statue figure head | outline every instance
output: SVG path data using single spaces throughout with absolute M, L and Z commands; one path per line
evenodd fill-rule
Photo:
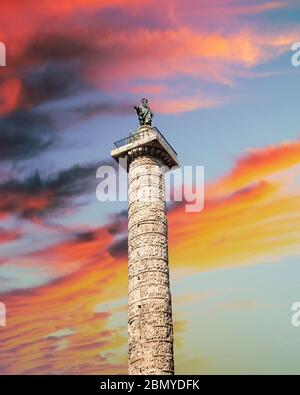
M 142 98 L 144 99 L 141 99 L 141 102 L 143 107 L 147 107 L 148 105 L 148 100 L 146 98 Z

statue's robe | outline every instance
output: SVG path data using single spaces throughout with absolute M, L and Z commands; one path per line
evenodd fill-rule
M 149 107 L 148 106 L 146 107 L 142 105 L 140 105 L 140 106 L 136 108 L 138 116 L 140 123 L 140 125 L 150 125 L 151 127 L 152 117 L 153 115 Z

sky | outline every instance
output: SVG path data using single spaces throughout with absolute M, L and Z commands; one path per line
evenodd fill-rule
M 127 374 L 127 202 L 99 202 L 96 198 L 96 172 L 100 165 L 113 165 L 110 153 L 114 143 L 138 128 L 133 106 L 146 96 L 154 113 L 154 123 L 177 151 L 181 166 L 205 166 L 205 205 L 201 212 L 186 212 L 184 204 L 171 205 L 168 211 L 170 268 L 175 335 L 175 369 L 178 374 L 220 374 L 299 373 L 300 329 L 291 324 L 293 303 L 300 301 L 300 123 L 299 102 L 300 68 L 292 65 L 292 44 L 300 40 L 300 2 L 296 0 L 275 1 L 205 0 L 108 0 L 26 0 L 2 0 L 0 7 L 0 41 L 6 45 L 6 67 L 0 67 L 0 300 L 6 307 L 6 326 L 0 326 L 0 374 Z

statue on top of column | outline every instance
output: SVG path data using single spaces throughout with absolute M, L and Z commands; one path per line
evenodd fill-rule
M 138 106 L 134 106 L 135 109 L 137 113 L 141 127 L 143 125 L 147 125 L 151 126 L 152 124 L 152 120 L 153 114 L 149 106 L 148 101 L 145 97 L 141 101 L 141 105 L 137 107 Z

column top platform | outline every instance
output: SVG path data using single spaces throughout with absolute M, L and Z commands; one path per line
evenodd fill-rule
M 111 152 L 111 155 L 118 163 L 122 157 L 130 161 L 135 157 L 143 154 L 158 157 L 162 160 L 163 164 L 169 167 L 169 169 L 179 167 L 179 163 L 176 152 L 156 127 L 152 127 L 147 125 L 142 125 L 136 132 L 131 134 L 127 137 L 114 143 L 115 147 Z

